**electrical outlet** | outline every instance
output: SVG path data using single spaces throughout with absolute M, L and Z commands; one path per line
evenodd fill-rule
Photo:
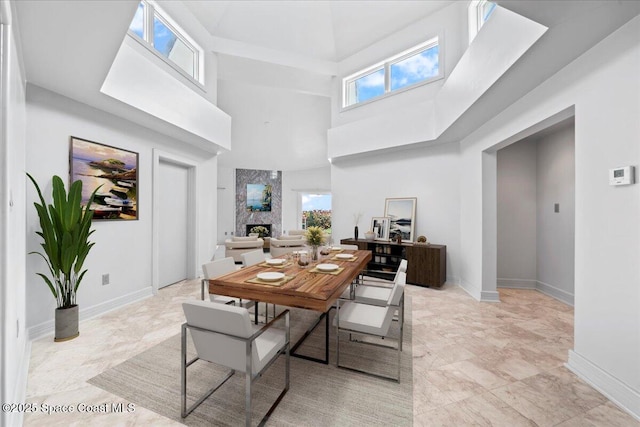
M 108 285 L 110 283 L 109 280 L 109 274 L 103 274 L 102 277 L 102 285 Z
M 16 338 L 19 338 L 20 330 L 20 328 L 19 319 L 16 319 Z

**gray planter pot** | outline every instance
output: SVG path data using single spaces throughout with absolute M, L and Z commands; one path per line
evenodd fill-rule
M 55 311 L 55 334 L 54 341 L 57 342 L 65 341 L 73 339 L 79 336 L 78 307 L 77 305 L 67 308 L 57 308 Z

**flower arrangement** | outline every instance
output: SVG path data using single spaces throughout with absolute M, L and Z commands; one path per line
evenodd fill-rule
M 257 233 L 261 239 L 262 238 L 269 235 L 269 233 L 267 228 L 263 226 L 255 226 L 250 229 L 250 233 Z
M 306 239 L 307 243 L 311 246 L 320 246 L 324 242 L 325 236 L 324 231 L 322 228 L 315 226 L 311 226 L 307 228 L 306 235 Z

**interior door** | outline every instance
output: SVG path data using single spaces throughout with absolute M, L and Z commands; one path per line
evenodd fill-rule
M 155 213 L 159 215 L 159 273 L 158 284 L 159 288 L 187 279 L 188 247 L 188 206 L 189 174 L 187 168 L 170 162 L 160 161 L 159 166 L 159 212 Z

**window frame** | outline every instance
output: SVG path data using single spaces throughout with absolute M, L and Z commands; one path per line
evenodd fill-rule
M 498 5 L 494 2 L 489 0 L 472 0 L 469 5 L 468 14 L 468 20 L 469 42 L 470 45 L 471 43 L 478 33 L 484 24 L 488 21 Z M 487 19 L 484 19 L 483 9 L 487 3 L 493 3 L 494 5 Z
M 143 36 L 142 38 L 129 28 L 127 34 L 137 41 L 155 55 L 183 76 L 203 90 L 204 88 L 204 50 L 163 10 L 153 0 L 140 0 L 138 4 L 143 4 Z M 193 69 L 194 73 L 192 76 L 178 64 L 163 54 L 155 47 L 154 32 L 154 18 L 156 18 L 165 26 L 183 43 L 193 52 Z
M 443 50 L 442 35 L 438 34 L 421 43 L 363 69 L 349 75 L 342 79 L 342 102 L 341 107 L 343 111 L 347 110 L 379 100 L 384 99 L 390 96 L 425 85 L 444 78 L 444 55 Z M 391 66 L 411 57 L 422 53 L 436 46 L 438 47 L 438 74 L 428 78 L 402 87 L 397 89 L 391 89 Z M 347 89 L 348 85 L 355 82 L 359 79 L 379 70 L 384 69 L 384 93 L 366 100 L 347 105 L 349 95 Z

